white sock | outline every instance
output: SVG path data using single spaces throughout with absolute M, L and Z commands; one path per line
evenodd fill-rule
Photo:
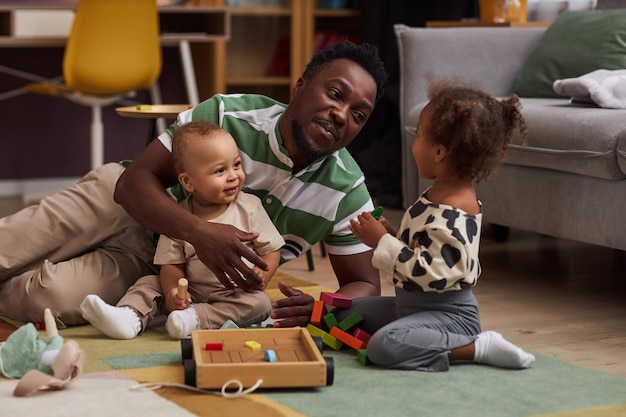
M 493 331 L 487 331 L 479 334 L 475 342 L 475 350 L 474 361 L 481 363 L 504 368 L 519 369 L 530 367 L 535 362 L 535 357 L 531 354 L 526 352 L 504 339 L 501 334 Z
M 101 332 L 110 337 L 116 339 L 131 339 L 137 336 L 141 330 L 141 322 L 136 312 L 132 309 L 128 307 L 117 307 L 109 305 L 96 295 L 87 295 L 80 306 L 82 316 Z
M 199 322 L 197 314 L 193 306 L 191 306 L 184 310 L 175 310 L 170 313 L 165 324 L 165 328 L 170 336 L 177 339 L 183 339 L 189 337 L 193 330 L 199 329 Z

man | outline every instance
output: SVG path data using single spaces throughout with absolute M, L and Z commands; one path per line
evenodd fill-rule
M 89 174 L 90 180 L 79 183 L 80 190 L 67 190 L 44 200 L 26 216 L 22 212 L 0 221 L 0 234 L 27 244 L 27 253 L 36 252 L 16 262 L 7 253 L 16 251 L 0 242 L 0 314 L 19 320 L 43 316 L 43 306 L 51 307 L 61 325 L 82 323 L 78 306 L 86 294 L 97 294 L 112 305 L 139 276 L 154 273 L 145 239 L 141 235 L 141 226 L 170 237 L 183 239 L 194 246 L 199 257 L 227 288 L 237 285 L 246 290 L 254 289 L 258 284 L 256 276 L 243 262 L 244 258 L 262 268 L 266 267 L 263 261 L 242 243 L 257 236 L 243 233 L 231 226 L 206 223 L 181 209 L 165 190 L 176 183 L 171 154 L 171 135 L 178 124 L 201 118 L 216 122 L 234 136 L 241 151 L 247 178 L 245 191 L 260 196 L 268 213 L 287 242 L 281 253 L 283 262 L 298 256 L 319 240 L 324 239 L 342 294 L 353 297 L 380 294 L 379 276 L 371 264 L 371 251 L 349 232 L 348 223 L 356 214 L 373 208 L 361 171 L 345 149 L 366 123 L 383 91 L 386 75 L 376 49 L 368 45 L 358 46 L 346 42 L 318 51 L 293 89 L 293 99 L 287 106 L 263 96 L 251 95 L 216 96 L 179 115 L 178 121 L 154 141 L 125 170 L 111 163 Z M 304 325 L 309 321 L 313 298 L 281 283 L 280 289 L 288 298 L 276 302 L 272 317 L 279 319 L 276 326 Z M 33 234 L 47 236 L 44 243 L 32 244 L 26 241 L 18 226 L 27 227 L 26 217 L 33 218 L 38 225 Z M 125 210 L 109 201 L 110 180 L 116 176 L 115 199 Z M 53 232 L 46 229 L 50 223 L 58 227 L 59 236 L 52 250 Z M 74 217 L 68 207 L 57 204 L 57 199 L 74 206 L 80 215 Z M 92 226 L 100 221 L 106 232 Z

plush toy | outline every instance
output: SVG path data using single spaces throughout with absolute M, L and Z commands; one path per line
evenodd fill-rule
M 38 332 L 33 324 L 29 323 L 22 326 L 9 336 L 5 343 L 0 346 L 0 370 L 5 377 L 12 378 L 21 378 L 14 391 L 14 395 L 19 396 L 29 395 L 39 390 L 56 390 L 64 388 L 77 376 L 81 373 L 85 360 L 84 353 L 73 340 L 68 340 L 65 344 L 63 338 L 59 336 L 55 320 L 50 310 L 46 308 L 44 315 L 48 341 L 40 340 Z

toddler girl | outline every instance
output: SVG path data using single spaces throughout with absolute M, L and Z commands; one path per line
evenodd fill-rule
M 507 341 L 498 332 L 481 332 L 478 303 L 471 291 L 481 272 L 478 257 L 482 215 L 482 206 L 476 195 L 474 183 L 490 177 L 502 161 L 516 128 L 525 138 L 526 128 L 521 112 L 519 99 L 514 95 L 500 101 L 478 88 L 455 79 L 451 80 L 430 80 L 429 101 L 420 116 L 412 151 L 420 177 L 435 181 L 405 213 L 397 234 L 383 217 L 379 222 L 367 211 L 351 221 L 351 230 L 362 242 L 375 249 L 372 263 L 384 275 L 390 278 L 396 287 L 396 297 L 370 297 L 355 299 L 350 309 L 336 313 L 339 320 L 358 310 L 365 316 L 363 330 L 373 333 L 367 348 L 368 357 L 374 364 L 388 368 L 430 371 L 447 371 L 452 361 L 469 361 L 507 368 L 518 369 L 531 367 L 535 357 Z

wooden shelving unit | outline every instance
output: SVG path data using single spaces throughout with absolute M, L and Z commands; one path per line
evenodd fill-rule
M 230 41 L 214 43 L 214 59 L 216 63 L 222 63 L 222 74 L 215 77 L 216 92 L 232 93 L 237 92 L 254 92 L 268 95 L 284 101 L 289 101 L 292 87 L 315 51 L 315 34 L 316 30 L 359 31 L 360 15 L 359 10 L 343 9 L 316 9 L 317 0 L 284 0 L 280 6 L 227 7 L 231 18 Z M 284 48 L 288 70 L 280 75 L 270 75 L 268 71 L 274 59 L 280 41 L 289 45 Z

